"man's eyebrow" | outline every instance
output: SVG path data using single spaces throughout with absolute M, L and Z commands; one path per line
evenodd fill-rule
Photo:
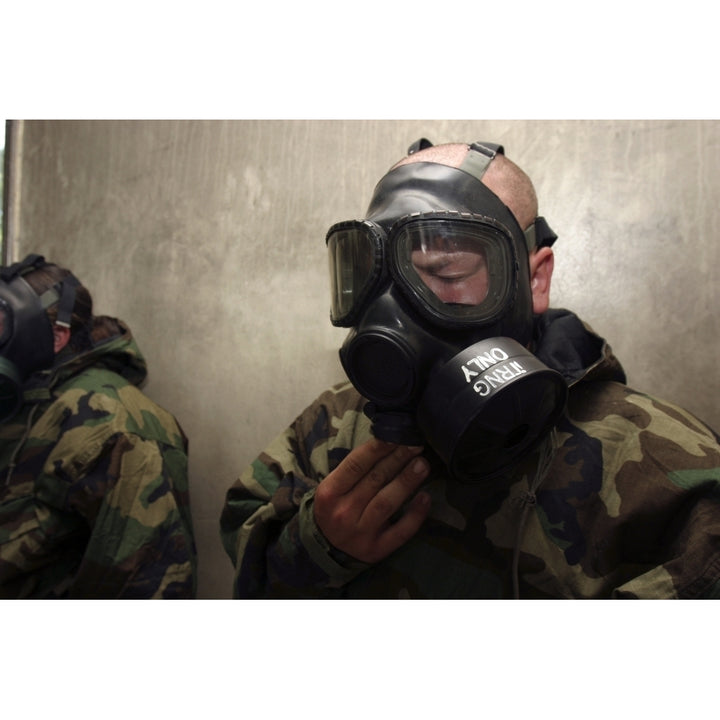
M 442 268 L 450 264 L 453 260 L 450 254 L 437 251 L 432 255 L 425 253 L 421 253 L 419 261 L 413 260 L 413 265 L 420 266 L 423 270 L 428 269 L 437 269 Z
M 448 268 L 452 270 L 451 276 L 471 276 L 481 272 L 485 271 L 485 260 L 483 255 L 475 256 L 476 260 L 468 267 L 467 262 L 457 262 L 457 255 L 443 254 L 439 253 L 433 256 L 423 254 L 418 261 L 412 261 L 417 271 L 432 274 L 436 274 Z

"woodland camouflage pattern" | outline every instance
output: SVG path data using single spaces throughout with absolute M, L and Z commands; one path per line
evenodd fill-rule
M 189 598 L 195 596 L 195 552 L 188 498 L 186 438 L 172 416 L 152 402 L 136 387 L 146 376 L 145 362 L 127 327 L 109 318 L 102 318 L 121 333 L 82 355 L 67 357 L 60 367 L 35 375 L 19 414 L 0 429 L 0 598 Z M 14 453 L 16 466 L 9 471 Z
M 571 389 L 567 410 L 554 430 L 555 451 L 547 474 L 533 493 L 529 486 L 537 473 L 538 454 L 524 459 L 511 473 L 487 486 L 461 485 L 447 478 L 438 462 L 425 486 L 433 498 L 430 516 L 413 540 L 375 566 L 365 565 L 329 546 L 312 519 L 313 490 L 352 448 L 370 437 L 370 423 L 362 412 L 364 401 L 348 382 L 323 394 L 249 466 L 228 492 L 221 522 L 221 539 L 236 568 L 235 597 L 417 598 L 668 598 L 720 598 L 720 447 L 715 433 L 681 408 L 627 388 L 623 371 L 607 344 L 568 311 L 550 311 L 538 321 L 538 357 L 564 373 Z

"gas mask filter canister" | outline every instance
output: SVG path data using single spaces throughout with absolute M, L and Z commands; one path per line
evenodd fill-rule
M 567 389 L 561 374 L 550 369 L 512 338 L 490 338 L 474 344 L 453 357 L 430 376 L 427 387 L 418 404 L 417 422 L 426 440 L 442 459 L 455 479 L 467 481 L 489 478 L 501 472 L 538 443 L 552 428 L 565 404 Z

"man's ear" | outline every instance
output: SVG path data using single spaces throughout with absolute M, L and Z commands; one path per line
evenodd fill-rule
M 71 334 L 70 328 L 66 326 L 56 324 L 53 326 L 54 344 L 54 350 L 55 354 L 59 353 L 69 342 Z
M 554 267 L 554 253 L 550 247 L 541 247 L 531 253 L 529 260 L 530 266 L 530 271 L 531 287 L 533 302 L 533 312 L 536 314 L 542 314 L 549 308 L 551 280 Z

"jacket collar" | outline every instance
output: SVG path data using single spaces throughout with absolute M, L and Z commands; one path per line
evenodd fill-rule
M 589 326 L 568 310 L 560 309 L 551 309 L 535 318 L 533 353 L 549 367 L 561 373 L 570 387 L 581 381 L 602 380 L 626 383 L 626 375 L 619 361 L 612 352 L 610 345 Z

